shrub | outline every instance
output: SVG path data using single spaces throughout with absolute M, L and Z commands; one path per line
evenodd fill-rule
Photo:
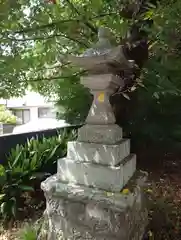
M 2 105 L 0 105 L 0 122 L 3 123 L 10 124 L 14 124 L 18 121 L 17 120 L 16 116 L 15 116 L 8 110 Z
M 24 202 L 23 197 L 24 193 L 35 191 L 37 180 L 39 185 L 41 181 L 54 172 L 56 168 L 56 162 L 58 158 L 63 157 L 66 153 L 66 147 L 68 139 L 75 137 L 74 133 L 68 134 L 64 133 L 61 135 L 55 136 L 48 139 L 44 138 L 40 141 L 37 137 L 27 141 L 25 145 L 17 145 L 15 149 L 12 149 L 8 156 L 5 164 L 0 166 L 0 216 L 3 216 L 4 220 L 15 218 L 17 214 L 18 209 L 23 207 Z

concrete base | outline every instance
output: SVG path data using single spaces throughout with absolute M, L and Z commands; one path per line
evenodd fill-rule
M 148 217 L 144 199 L 143 188 L 148 174 L 141 172 L 137 172 L 127 186 L 129 190 L 129 194 L 117 193 L 110 193 L 100 190 L 83 186 L 66 184 L 61 182 L 56 175 L 53 176 L 44 181 L 41 186 L 45 194 L 46 200 L 47 202 L 46 213 L 48 217 L 49 227 L 49 240 L 77 240 L 75 239 L 84 240 L 141 240 L 146 226 Z

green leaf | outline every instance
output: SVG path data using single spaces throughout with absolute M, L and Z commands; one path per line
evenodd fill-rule
M 121 93 L 123 96 L 124 97 L 129 100 L 130 100 L 130 97 L 125 93 Z
M 6 194 L 0 194 L 0 201 L 3 200 L 3 199 L 5 195 Z
M 5 213 L 6 203 L 7 202 L 3 202 L 0 206 L 0 211 L 3 215 Z
M 13 205 L 12 203 L 11 210 L 12 214 L 15 218 L 16 217 L 17 211 L 16 204 L 15 201 Z
M 17 152 L 17 155 L 15 159 L 14 160 L 13 165 L 12 163 L 12 168 L 15 167 L 18 162 L 19 162 L 21 154 L 22 154 L 22 151 L 18 152 L 20 153 Z
M 5 170 L 4 166 L 0 164 L 0 177 L 5 175 Z
M 36 168 L 38 164 L 37 159 L 38 161 L 37 156 L 37 154 L 34 154 L 31 159 L 30 166 L 32 170 L 36 169 Z
M 37 179 L 41 180 L 46 177 L 50 176 L 50 174 L 46 172 L 37 172 L 33 174 L 30 178 L 30 180 Z
M 53 159 L 52 158 L 55 154 L 57 150 L 59 147 L 59 145 L 58 145 L 56 146 L 55 146 L 53 150 L 52 150 L 50 154 L 47 158 L 46 161 L 51 160 L 49 159 Z
M 34 191 L 34 188 L 30 186 L 24 185 L 19 185 L 19 188 L 24 191 Z

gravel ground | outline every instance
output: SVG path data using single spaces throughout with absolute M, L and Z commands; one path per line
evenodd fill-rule
M 40 219 L 43 214 L 43 210 L 39 210 L 35 212 L 34 217 L 33 217 L 30 219 L 24 219 L 24 221 L 18 221 L 14 223 L 12 227 L 6 228 L 8 229 L 3 228 L 2 224 L 0 222 L 0 240 L 20 240 L 20 234 L 25 227 L 28 226 L 35 226 L 37 224 L 37 220 Z

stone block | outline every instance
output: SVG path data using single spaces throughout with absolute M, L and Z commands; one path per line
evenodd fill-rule
M 92 143 L 79 142 L 77 141 L 72 142 L 68 142 L 68 145 L 67 158 L 70 159 L 81 162 L 91 162 L 106 165 L 114 166 L 118 164 L 125 158 L 130 154 L 130 140 L 128 139 L 124 139 L 118 144 L 111 145 Z
M 94 102 L 93 102 L 90 110 L 88 115 L 86 119 L 86 124 L 91 125 L 113 125 L 116 121 L 115 117 L 112 110 L 110 103 L 109 104 L 105 102 L 106 103 L 100 103 L 96 100 L 98 99 L 94 99 Z M 107 101 L 108 103 L 108 100 Z
M 82 84 L 87 88 L 91 89 L 92 90 L 101 90 L 99 91 L 105 90 L 110 91 L 112 93 L 124 83 L 122 82 L 121 82 L 119 77 L 113 74 L 94 74 L 96 75 L 88 76 L 83 76 L 81 79 L 81 84 Z
M 133 157 L 130 162 L 130 156 L 127 156 L 121 163 L 124 167 L 123 172 L 124 170 L 123 179 L 123 185 L 125 186 L 129 180 L 133 175 L 133 169 L 135 172 L 136 168 L 136 155 L 132 155 Z
M 74 239 L 86 240 L 141 240 L 144 233 L 144 230 L 148 222 L 148 217 L 143 189 L 147 175 L 146 173 L 137 172 L 128 184 L 127 188 L 131 190 L 126 196 L 122 193 L 113 193 L 109 196 L 105 191 L 78 185 L 72 185 L 63 183 L 55 176 L 51 177 L 42 183 L 42 189 L 44 190 L 47 203 L 46 214 L 48 216 L 50 229 L 49 240 L 76 240 Z M 62 215 L 62 207 L 59 208 L 60 205 L 64 207 L 64 218 Z
M 83 142 L 95 143 L 108 144 L 115 144 L 121 141 L 122 139 L 122 128 L 115 124 L 105 125 L 87 125 L 89 124 L 85 125 L 79 129 L 78 130 L 78 141 Z
M 115 191 L 119 192 L 129 180 L 133 175 L 136 169 L 136 156 L 134 155 L 129 155 L 119 166 L 113 167 L 109 167 L 101 165 L 89 163 L 81 162 L 76 162 L 73 160 L 66 158 L 58 160 L 58 167 L 57 174 L 60 180 L 66 182 L 74 183 L 106 190 L 107 191 Z

